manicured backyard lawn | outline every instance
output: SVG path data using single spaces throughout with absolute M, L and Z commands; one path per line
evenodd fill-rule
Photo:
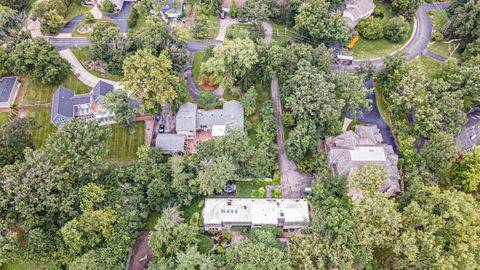
M 132 134 L 126 129 L 116 124 L 111 125 L 112 131 L 112 137 L 106 141 L 109 149 L 107 156 L 108 159 L 119 161 L 126 161 L 133 160 L 137 158 L 136 154 L 139 147 L 144 144 L 144 122 L 138 121 L 140 122 L 136 122 L 135 130 Z
M 43 146 L 46 142 L 48 138 L 51 134 L 55 133 L 57 129 L 55 127 L 50 121 L 51 113 L 51 108 L 31 108 L 27 110 L 26 115 L 34 118 L 39 126 L 40 127 L 33 132 L 33 140 L 35 148 L 39 148 Z
M 78 94 L 91 92 L 91 88 L 84 84 L 74 76 L 73 72 L 69 72 L 65 79 L 56 85 L 45 85 L 38 83 L 33 82 L 29 82 L 23 100 L 20 101 L 19 104 L 32 104 L 51 103 L 52 98 L 53 94 L 58 88 L 61 85 L 70 89 L 74 91 Z
M 197 245 L 197 249 L 200 253 L 205 254 L 206 254 L 210 251 L 214 244 L 213 240 L 209 237 L 205 235 L 202 233 L 198 233 L 197 236 L 197 240 L 198 238 L 199 242 Z
M 73 47 L 75 48 L 71 48 L 71 51 L 80 62 L 84 61 L 88 61 L 91 60 L 88 56 L 89 48 L 87 47 Z M 114 81 L 118 81 L 122 80 L 123 76 L 118 75 L 114 75 L 109 73 L 105 75 L 95 69 L 89 68 L 84 65 L 84 68 L 90 72 L 92 74 L 98 77 Z
M 4 112 L 0 113 L 0 125 L 7 123 L 9 121 L 9 117 L 10 113 L 8 112 Z
M 360 39 L 355 45 L 352 50 L 354 58 L 357 59 L 383 57 L 395 51 L 400 49 L 407 41 L 411 35 L 413 31 L 413 23 L 412 21 L 410 32 L 408 36 L 405 41 L 396 43 L 391 42 L 385 38 L 380 39 L 376 40 L 368 40 L 362 37 Z M 391 18 L 395 17 L 395 13 L 392 8 L 390 3 L 384 3 L 380 0 L 375 0 L 376 7 L 374 11 L 378 13 L 380 12 L 384 14 L 383 20 L 384 26 Z
M 181 39 L 184 40 L 200 40 L 211 39 L 211 40 L 215 39 L 218 33 L 220 25 L 219 17 L 214 15 L 212 15 L 208 17 L 207 25 L 208 23 L 207 29 L 206 38 L 196 38 L 192 30 L 193 29 L 188 28 L 182 23 L 176 23 L 172 24 L 173 27 L 176 31 L 177 36 Z

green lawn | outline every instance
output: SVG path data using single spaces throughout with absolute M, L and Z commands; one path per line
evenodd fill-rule
M 87 61 L 91 60 L 88 56 L 89 51 L 89 47 L 75 47 L 70 49 L 72 52 L 80 62 L 83 61 Z M 106 79 L 114 81 L 121 81 L 124 77 L 119 75 L 114 75 L 109 73 L 105 75 L 95 69 L 87 68 L 84 64 L 84 68 L 92 74 L 97 77 Z
M 231 39 L 242 38 L 249 37 L 251 32 L 255 31 L 253 25 L 247 24 L 236 24 L 228 27 L 226 34 L 226 38 Z
M 58 88 L 61 85 L 70 89 L 74 91 L 78 94 L 91 92 L 91 88 L 89 86 L 85 85 L 79 80 L 76 78 L 72 72 L 69 72 L 65 79 L 59 83 L 55 85 L 45 85 L 38 83 L 33 82 L 29 82 L 27 87 L 26 92 L 23 98 L 19 103 L 22 104 L 33 104 L 50 103 L 52 99 L 53 94 Z
M 27 262 L 13 261 L 3 264 L 0 268 L 2 270 L 35 270 L 39 269 L 39 265 L 36 264 L 32 262 Z
M 207 254 L 210 251 L 214 244 L 213 240 L 209 237 L 205 235 L 202 233 L 198 233 L 197 236 L 198 241 L 199 239 L 198 247 L 198 251 L 203 254 Z
M 136 25 L 133 27 L 128 29 L 128 33 L 133 33 L 137 32 L 144 27 L 145 27 L 146 23 L 146 19 L 147 15 L 140 13 L 139 12 L 139 16 L 138 16 Z
M 43 146 L 46 142 L 48 138 L 51 134 L 55 133 L 57 129 L 55 127 L 50 121 L 51 113 L 51 108 L 32 108 L 27 110 L 26 115 L 34 118 L 37 122 L 40 127 L 33 132 L 33 140 L 35 148 L 39 148 Z
M 10 113 L 8 112 L 3 112 L 1 113 L 0 114 L 0 125 L 4 124 L 8 122 L 9 122 L 9 117 Z
M 402 42 L 394 43 L 384 38 L 376 40 L 368 40 L 362 37 L 360 37 L 359 41 L 355 45 L 352 50 L 354 58 L 357 59 L 371 58 L 382 57 L 386 56 L 393 52 L 400 49 L 407 41 L 411 35 L 413 31 L 413 23 L 412 21 L 410 32 L 407 39 Z M 385 24 L 392 18 L 396 15 L 391 6 L 392 4 L 384 3 L 380 0 L 375 0 L 376 7 L 374 11 L 378 13 L 380 12 L 384 14 L 383 23 Z
M 432 79 L 437 77 L 437 75 L 439 72 L 441 67 L 441 63 L 438 61 L 429 57 L 421 55 L 418 59 L 419 62 L 422 67 L 428 78 Z
M 387 107 L 387 103 L 385 99 L 381 90 L 377 87 L 375 87 L 376 103 L 377 106 L 380 114 L 381 116 L 393 132 L 394 128 L 394 127 L 390 117 L 390 112 L 388 112 Z
M 83 14 L 89 11 L 89 7 L 85 7 L 80 4 L 80 0 L 74 0 L 70 5 L 67 11 L 67 12 L 65 20 L 66 23 L 73 19 L 75 17 L 81 14 Z
M 194 60 L 192 66 L 192 71 L 194 78 L 198 85 L 199 82 L 200 84 L 200 70 L 203 58 L 205 53 L 203 51 L 199 51 L 195 53 Z
M 452 57 L 454 57 L 458 59 L 460 59 L 460 55 L 457 48 L 454 53 L 453 51 L 457 45 L 460 44 L 460 41 L 456 41 L 449 43 L 435 42 L 431 44 L 428 48 L 430 51 L 445 57 L 450 57 L 451 53 L 453 52 Z
M 256 193 L 260 187 L 263 187 L 267 185 L 280 185 L 280 181 L 278 178 L 278 181 L 273 180 L 271 181 L 236 181 L 236 197 L 239 198 L 256 198 L 258 197 Z
M 441 10 L 432 10 L 428 12 L 431 18 L 434 29 L 435 30 L 439 32 L 441 32 L 443 27 L 447 22 L 448 20 L 448 16 L 447 11 Z
M 215 39 L 218 34 L 220 26 L 220 20 L 218 16 L 214 15 L 210 15 L 208 18 L 208 32 L 207 34 L 210 39 Z
M 285 45 L 288 41 L 299 41 L 300 39 L 297 32 L 292 27 L 285 24 L 273 21 L 269 21 L 269 22 L 272 26 L 272 39 L 274 43 L 275 44 L 281 46 Z
M 112 136 L 107 142 L 108 148 L 109 150 L 107 156 L 108 159 L 119 161 L 126 161 L 133 160 L 137 158 L 136 154 L 139 147 L 144 144 L 144 122 L 138 121 L 140 122 L 136 122 L 135 130 L 132 134 L 126 129 L 116 124 L 111 125 L 112 129 Z
M 158 219 L 163 214 L 160 212 L 151 212 L 148 216 L 146 221 L 145 228 L 147 230 L 153 230 Z

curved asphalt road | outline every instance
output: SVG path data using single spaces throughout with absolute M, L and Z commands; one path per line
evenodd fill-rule
M 432 26 L 428 11 L 433 10 L 445 10 L 449 8 L 450 3 L 439 3 L 437 4 L 425 4 L 421 5 L 417 11 L 415 16 L 416 24 L 416 30 L 408 44 L 404 47 L 403 51 L 407 53 L 406 59 L 411 60 L 427 51 L 428 44 L 432 33 Z M 371 61 L 367 60 L 353 61 L 352 65 L 332 65 L 332 69 L 335 71 L 341 72 L 358 71 L 362 66 L 367 64 L 371 62 L 376 70 L 382 69 L 383 65 L 383 59 L 376 59 Z
M 79 24 L 84 21 L 84 14 L 81 14 L 75 17 L 71 20 L 65 24 L 65 26 L 58 32 L 61 33 L 70 33 L 73 31 L 74 27 L 78 25 Z

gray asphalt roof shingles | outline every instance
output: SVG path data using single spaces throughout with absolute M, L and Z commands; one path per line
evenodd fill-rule
M 4 77 L 0 79 L 0 102 L 8 102 L 10 98 L 12 91 L 16 81 L 17 81 L 17 77 L 13 76 L 8 76 L 10 77 Z

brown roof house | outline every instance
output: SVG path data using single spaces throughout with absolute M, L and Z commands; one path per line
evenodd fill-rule
M 326 137 L 326 145 L 328 153 L 328 161 L 329 165 L 336 173 L 350 177 L 352 173 L 362 170 L 365 165 L 370 164 L 375 164 L 383 166 L 388 177 L 380 189 L 380 191 L 386 193 L 389 197 L 394 196 L 400 192 L 400 178 L 397 165 L 398 161 L 398 157 L 394 152 L 392 146 L 383 143 L 383 138 L 380 131 L 376 125 L 360 125 L 355 127 L 355 132 L 351 131 L 344 132 L 337 137 Z M 361 197 L 361 191 L 350 188 L 348 192 L 350 197 L 355 200 Z
M 233 1 L 235 1 L 238 8 L 242 6 L 246 1 L 247 0 L 222 0 L 222 2 L 221 9 L 225 11 L 225 12 L 229 12 L 230 6 L 232 2 Z
M 369 17 L 373 12 L 376 6 L 372 0 L 345 0 L 345 6 L 342 6 L 340 9 L 342 12 L 343 17 L 347 19 L 348 25 L 353 29 L 361 19 Z

